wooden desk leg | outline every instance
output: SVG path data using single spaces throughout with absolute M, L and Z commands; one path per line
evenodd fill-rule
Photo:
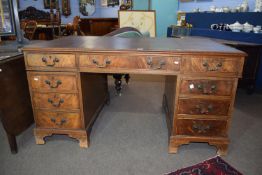
M 219 155 L 223 156 L 227 155 L 228 151 L 228 142 L 223 143 L 209 142 L 209 145 L 212 145 L 216 147 L 217 149 L 217 155 Z
M 8 138 L 9 144 L 12 154 L 16 154 L 18 152 L 16 138 L 15 136 L 8 133 L 7 132 L 7 136 Z

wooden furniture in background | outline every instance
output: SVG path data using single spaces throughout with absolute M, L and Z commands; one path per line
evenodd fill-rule
M 227 45 L 243 51 L 246 53 L 247 53 L 247 57 L 245 60 L 243 71 L 243 75 L 241 79 L 239 81 L 239 87 L 246 89 L 246 92 L 249 94 L 253 94 L 255 91 L 256 87 L 256 83 L 258 75 L 260 63 L 260 61 L 262 57 L 262 44 L 248 43 L 233 41 L 220 41 L 223 43 Z
M 16 140 L 15 136 L 19 135 L 21 133 L 29 127 L 33 122 L 33 114 L 31 104 L 29 91 L 26 74 L 24 60 L 23 56 L 21 53 L 4 60 L 0 60 L 0 78 L 1 82 L 0 99 L 0 118 L 7 135 L 9 142 L 10 148 L 12 153 L 17 153 L 17 147 Z M 5 54 L 11 54 L 6 52 Z
M 59 33 L 59 29 L 61 24 L 61 17 L 60 13 L 56 13 L 55 15 L 53 9 L 51 9 L 51 13 L 45 11 L 39 10 L 34 7 L 31 7 L 31 6 L 25 9 L 26 10 L 19 11 L 19 14 L 21 29 L 25 30 L 25 25 L 30 21 L 36 21 L 38 26 L 35 32 L 35 37 L 32 39 L 37 39 L 35 40 L 41 39 L 45 39 L 47 40 L 54 39 L 54 33 Z M 56 30 L 57 32 L 54 31 Z
M 24 48 L 26 66 L 34 114 L 36 122 L 35 135 L 37 144 L 45 144 L 44 137 L 54 134 L 66 134 L 79 140 L 81 147 L 88 147 L 89 138 L 92 125 L 104 104 L 108 100 L 107 73 L 127 73 L 161 75 L 166 76 L 163 106 L 166 112 L 166 118 L 169 134 L 169 153 L 176 153 L 179 146 L 193 142 L 206 142 L 218 148 L 218 154 L 225 155 L 229 144 L 228 132 L 231 122 L 238 79 L 241 77 L 245 54 L 242 52 L 207 39 L 185 38 L 181 39 L 165 38 L 129 38 L 107 37 L 67 37 L 40 44 L 36 44 Z
M 117 28 L 118 22 L 118 18 L 81 18 L 80 26 L 81 32 L 82 30 L 85 34 L 86 35 L 96 36 L 100 36 L 104 35 L 113 31 Z
M 37 29 L 37 22 L 33 20 L 29 20 L 31 21 L 26 22 L 24 29 L 25 34 L 24 37 L 30 40 L 32 40 L 34 38 L 36 29 Z
M 23 28 L 23 26 L 30 20 L 34 20 L 38 23 L 36 24 L 45 25 L 51 25 L 50 13 L 45 11 L 39 10 L 34 7 L 29 7 L 24 10 L 20 11 L 19 12 L 19 17 L 21 25 L 22 30 Z M 54 21 L 54 23 L 59 23 L 59 21 Z M 54 19 L 56 19 L 55 17 Z

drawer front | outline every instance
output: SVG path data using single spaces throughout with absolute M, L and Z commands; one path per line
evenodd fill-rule
M 200 99 L 179 99 L 178 106 L 178 114 L 198 115 L 224 115 L 224 116 L 228 115 L 229 110 L 230 106 L 230 100 L 218 100 Z
M 80 67 L 97 68 L 106 68 L 110 69 L 111 68 L 116 69 L 114 68 L 125 69 L 133 69 L 154 70 L 173 71 L 179 71 L 180 69 L 180 65 L 181 59 L 178 57 L 172 57 L 154 56 L 150 57 L 142 56 L 115 56 L 95 55 L 80 55 L 80 58 L 79 63 Z
M 54 93 L 39 93 L 35 92 L 34 94 L 33 92 L 33 102 L 36 108 L 49 109 L 58 109 L 56 110 L 65 109 L 71 110 L 75 109 L 79 109 L 79 102 L 78 95 L 76 94 L 72 94 Z
M 26 57 L 27 66 L 30 67 L 37 67 L 54 68 L 75 68 L 76 66 L 76 62 L 75 55 L 71 54 L 27 54 Z
M 29 72 L 29 79 L 32 91 L 33 90 L 47 90 L 66 91 L 75 91 L 77 90 L 77 86 L 76 75 L 63 75 L 54 73 L 50 74 L 40 73 L 35 73 Z
M 37 127 L 46 128 L 53 128 L 72 129 L 77 129 L 81 128 L 81 121 L 80 114 L 78 113 L 69 113 L 57 112 L 41 111 L 37 111 L 36 114 L 36 125 Z
M 178 119 L 177 122 L 176 134 L 180 135 L 197 136 L 209 136 L 226 137 L 227 133 L 227 121 L 223 120 L 200 120 L 182 119 Z
M 184 72 L 193 73 L 230 73 L 236 75 L 241 75 L 242 71 L 241 66 L 241 60 L 238 58 L 233 58 L 213 57 L 197 57 L 191 56 L 193 57 L 185 57 L 183 62 L 183 70 Z
M 182 79 L 181 81 L 180 92 L 181 94 L 185 94 L 204 95 L 210 95 L 227 96 L 231 96 L 233 88 L 234 82 L 233 80 L 217 80 L 199 79 Z

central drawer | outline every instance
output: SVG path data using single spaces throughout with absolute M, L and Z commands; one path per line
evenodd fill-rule
M 72 110 L 79 109 L 80 107 L 79 103 L 78 94 L 74 93 L 43 93 L 33 92 L 33 98 L 32 96 L 34 106 L 35 108 L 44 109 L 51 109 L 64 110 L 62 109 Z
M 81 128 L 81 120 L 80 115 L 79 113 L 69 112 L 57 112 L 43 111 L 37 110 L 36 113 L 36 125 L 37 127 L 46 128 L 53 128 L 72 129 L 77 129 Z
M 178 57 L 155 56 L 139 56 L 111 55 L 90 55 L 84 54 L 86 55 L 80 55 L 79 60 L 79 66 L 83 68 L 85 67 L 88 68 L 112 69 L 131 69 L 152 70 L 171 71 L 179 71 L 180 69 L 180 65 L 181 59 Z

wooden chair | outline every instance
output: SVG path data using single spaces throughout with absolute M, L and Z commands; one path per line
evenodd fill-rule
M 37 28 L 37 22 L 33 20 L 28 21 L 25 25 L 24 30 L 25 34 L 25 38 L 30 39 L 28 40 L 33 40 L 35 35 L 35 32 Z

